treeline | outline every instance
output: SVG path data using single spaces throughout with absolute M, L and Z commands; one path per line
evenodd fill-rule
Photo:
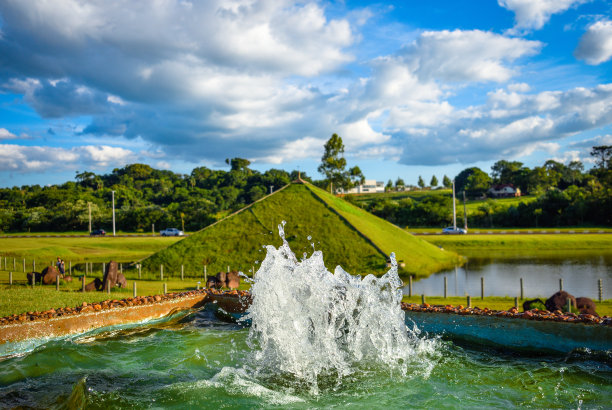
M 588 225 L 612 225 L 612 146 L 594 147 L 591 153 L 596 161 L 596 166 L 585 173 L 582 163 L 575 161 L 567 165 L 551 160 L 547 161 L 541 166 L 530 169 L 519 162 L 499 161 L 494 164 L 490 175 L 478 168 L 466 168 L 455 177 L 456 190 L 459 198 L 464 191 L 469 199 L 482 198 L 475 212 L 469 213 L 468 224 L 472 227 L 546 227 Z M 396 201 L 385 195 L 367 202 L 358 201 L 354 196 L 347 199 L 380 217 L 400 226 L 427 227 L 442 227 L 452 223 L 452 195 L 431 191 L 431 195 L 408 197 Z M 522 193 L 535 196 L 536 200 L 515 204 L 504 204 L 485 197 L 490 187 L 497 184 L 510 184 L 520 189 Z M 457 198 L 457 206 L 458 225 L 463 226 L 463 209 L 461 201 Z
M 247 159 L 235 158 L 226 161 L 232 168 L 228 171 L 211 169 L 204 167 L 195 168 L 190 174 L 179 174 L 166 170 L 158 170 L 144 164 L 134 164 L 113 170 L 111 174 L 100 175 L 90 172 L 77 172 L 75 182 L 70 181 L 63 184 L 42 187 L 35 185 L 0 189 L 0 232 L 87 231 L 89 224 L 89 213 L 91 208 L 92 229 L 101 228 L 108 230 L 112 229 L 112 192 L 114 190 L 116 226 L 118 230 L 137 232 L 151 232 L 153 223 L 156 231 L 169 227 L 183 228 L 188 231 L 199 230 L 220 218 L 263 197 L 272 189 L 277 190 L 299 176 L 297 171 L 289 173 L 283 170 L 272 169 L 262 173 L 249 168 L 250 163 Z M 302 179 L 311 180 L 302 173 Z

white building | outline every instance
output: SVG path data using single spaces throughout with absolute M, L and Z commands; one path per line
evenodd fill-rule
M 351 194 L 372 193 L 384 193 L 385 191 L 384 182 L 380 181 L 372 180 L 368 180 L 366 179 L 364 184 L 354 187 L 348 190 L 338 189 L 337 192 L 339 194 Z

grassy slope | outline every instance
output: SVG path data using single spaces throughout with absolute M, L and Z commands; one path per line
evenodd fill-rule
M 460 260 L 456 254 L 441 250 L 437 246 L 432 246 L 426 242 L 409 234 L 396 226 L 318 188 L 308 184 L 308 188 L 327 204 L 335 209 L 354 226 L 369 238 L 381 249 L 387 254 L 395 252 L 397 260 L 405 263 L 404 274 L 413 274 L 417 276 L 425 276 L 431 273 L 455 266 Z
M 209 274 L 225 269 L 229 265 L 231 269 L 238 269 L 247 273 L 255 262 L 263 260 L 266 251 L 261 246 L 268 245 L 280 246 L 281 242 L 277 226 L 281 221 L 286 220 L 285 232 L 287 239 L 293 251 L 298 255 L 312 251 L 311 241 L 315 243 L 315 248 L 323 251 L 327 269 L 334 269 L 337 264 L 352 273 L 385 272 L 385 258 L 372 246 L 361 238 L 356 231 L 323 205 L 303 184 L 292 184 L 237 214 L 184 239 L 143 261 L 143 266 L 151 270 L 159 269 L 160 263 L 169 269 L 180 269 L 180 265 L 201 267 L 206 263 Z
M 42 238 L 0 238 L 0 256 L 10 258 L 11 265 L 13 257 L 17 258 L 18 269 L 21 270 L 22 259 L 26 258 L 29 267 L 31 267 L 30 261 L 35 258 L 39 262 L 55 260 L 58 255 L 65 260 L 103 262 L 111 259 L 124 262 L 137 260 L 147 256 L 179 240 L 179 238 L 167 237 L 94 237 L 78 238 L 64 237 Z

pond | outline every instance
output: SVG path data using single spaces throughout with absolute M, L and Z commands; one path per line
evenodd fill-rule
M 520 296 L 520 278 L 523 278 L 524 298 L 548 297 L 560 289 L 559 279 L 563 279 L 563 289 L 577 297 L 588 297 L 596 301 L 599 295 L 598 282 L 602 278 L 603 299 L 612 298 L 612 250 L 606 251 L 594 251 L 537 252 L 537 254 L 526 252 L 476 252 L 464 254 L 469 260 L 464 266 L 432 275 L 427 278 L 413 282 L 413 294 L 422 294 L 441 297 L 444 293 L 444 278 L 447 278 L 447 296 L 480 296 L 481 288 L 481 276 L 485 280 L 485 296 Z M 408 294 L 407 286 L 403 293 Z

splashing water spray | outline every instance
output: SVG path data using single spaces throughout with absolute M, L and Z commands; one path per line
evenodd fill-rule
M 391 254 L 391 268 L 380 279 L 370 274 L 363 278 L 351 275 L 338 266 L 333 274 L 325 268 L 322 251 L 314 251 L 311 256 L 298 261 L 285 239 L 284 222 L 278 227 L 283 244 L 278 248 L 267 246 L 267 254 L 252 283 L 251 291 L 253 299 L 246 318 L 252 321 L 248 341 L 252 351 L 250 361 L 258 374 L 287 376 L 305 384 L 314 394 L 318 393 L 320 381 L 332 379 L 339 385 L 343 378 L 351 375 L 366 364 L 389 369 L 391 373 L 406 375 L 409 363 L 414 362 L 418 353 L 433 350 L 434 340 L 419 339 L 417 330 L 407 329 L 401 305 L 402 292 L 395 257 Z

